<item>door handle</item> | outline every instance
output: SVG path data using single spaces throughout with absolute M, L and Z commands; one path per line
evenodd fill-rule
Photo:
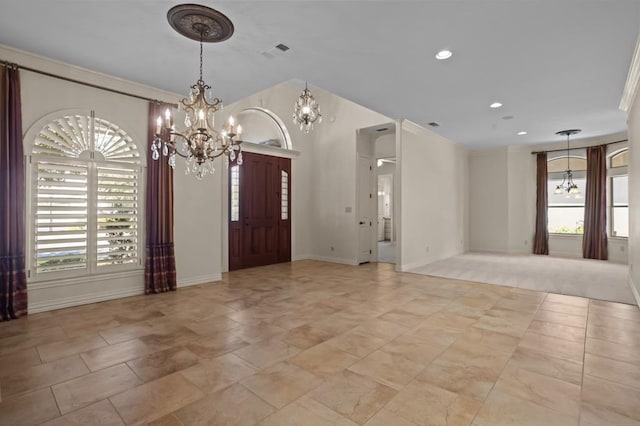
M 365 224 L 365 222 L 361 221 L 358 223 L 361 225 Z

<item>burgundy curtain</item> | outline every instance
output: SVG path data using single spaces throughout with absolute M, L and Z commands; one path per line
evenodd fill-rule
M 27 313 L 27 291 L 25 267 L 25 241 L 24 218 L 25 184 L 19 73 L 18 68 L 0 66 L 0 210 L 2 214 L 0 218 L 0 320 L 5 321 L 16 318 Z
M 544 255 L 548 255 L 549 251 L 548 240 L 549 236 L 548 231 L 548 188 L 547 157 L 546 152 L 537 154 L 537 170 L 536 181 L 537 185 L 536 196 L 536 220 L 534 241 L 533 248 L 533 254 Z
M 145 294 L 170 291 L 177 289 L 173 233 L 174 222 L 173 215 L 173 170 L 168 164 L 167 157 L 161 155 L 159 160 L 154 160 L 151 155 L 151 147 L 154 137 L 157 117 L 162 116 L 167 106 L 159 103 L 150 103 L 148 123 L 147 176 L 146 221 L 146 252 L 145 275 Z
M 583 244 L 583 257 L 593 259 L 608 260 L 606 222 L 606 181 L 607 177 L 606 162 L 606 145 L 587 148 L 587 172 L 585 202 L 585 210 Z

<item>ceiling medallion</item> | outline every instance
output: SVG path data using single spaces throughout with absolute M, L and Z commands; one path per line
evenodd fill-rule
M 205 6 L 194 4 L 184 4 L 175 6 L 168 11 L 167 18 L 172 28 L 180 34 L 195 41 L 210 43 L 221 42 L 227 40 L 234 32 L 234 28 L 233 24 L 229 18 L 220 12 Z

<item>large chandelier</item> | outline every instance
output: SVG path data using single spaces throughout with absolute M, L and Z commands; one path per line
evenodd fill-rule
M 299 125 L 300 130 L 309 133 L 313 128 L 314 122 L 320 124 L 322 121 L 322 116 L 320 113 L 318 104 L 305 83 L 305 88 L 296 102 L 294 106 L 293 121 L 296 125 Z
M 157 118 L 154 140 L 151 147 L 153 160 L 158 160 L 161 155 L 167 157 L 170 166 L 175 169 L 176 155 L 186 159 L 186 174 L 194 173 L 198 179 L 215 172 L 213 159 L 225 155 L 228 161 L 236 161 L 239 166 L 242 162 L 241 142 L 239 138 L 242 130 L 240 125 L 236 124 L 231 116 L 220 133 L 214 127 L 214 114 L 222 108 L 222 101 L 211 94 L 211 87 L 203 82 L 203 42 L 219 42 L 228 39 L 234 32 L 233 24 L 225 15 L 213 9 L 203 6 L 191 4 L 183 4 L 171 8 L 166 15 L 170 24 L 180 34 L 200 42 L 200 64 L 198 81 L 193 85 L 187 98 L 182 98 L 177 108 L 185 113 L 185 130 L 181 131 L 176 130 L 170 109 L 166 110 L 164 116 Z
M 566 136 L 567 138 L 567 168 L 563 175 L 563 181 L 561 184 L 557 185 L 554 191 L 554 194 L 566 194 L 569 196 L 573 196 L 576 198 L 580 198 L 581 192 L 578 186 L 574 183 L 573 178 L 573 173 L 570 167 L 570 136 L 581 132 L 581 129 L 571 129 L 567 130 L 556 132 L 557 135 Z

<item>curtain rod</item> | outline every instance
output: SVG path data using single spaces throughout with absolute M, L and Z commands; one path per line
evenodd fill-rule
M 171 102 L 166 102 L 119 90 L 83 81 L 70 78 L 33 68 L 21 65 L 11 62 L 3 60 L 0 60 L 0 65 L 17 69 L 21 69 L 46 76 L 70 82 L 113 93 L 138 99 L 160 104 L 160 103 L 170 105 L 175 108 L 179 106 Z
M 565 149 L 558 149 L 539 151 L 532 151 L 531 153 L 532 155 L 536 155 L 540 153 L 545 153 L 554 152 L 567 151 L 566 147 Z M 606 143 L 595 145 L 592 146 L 607 145 L 608 145 L 625 142 L 628 142 L 628 139 L 624 139 L 622 140 L 614 141 Z M 583 149 L 588 147 L 579 147 L 577 148 L 571 148 L 574 149 Z

